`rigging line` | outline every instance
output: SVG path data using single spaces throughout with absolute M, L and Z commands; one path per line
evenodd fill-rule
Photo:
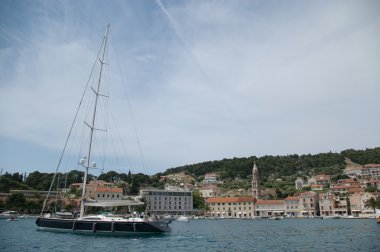
M 126 155 L 128 157 L 128 152 L 125 146 L 123 141 L 119 130 L 116 123 L 112 112 L 110 112 L 111 122 L 111 124 L 112 122 L 114 127 L 118 138 L 120 139 L 120 144 L 122 148 Z M 113 134 L 110 134 L 111 140 L 116 155 L 117 157 L 117 154 L 114 142 L 112 135 Z M 131 163 L 130 163 L 128 158 L 126 160 L 126 163 L 127 161 L 129 167 L 131 167 Z
M 121 171 L 122 168 L 121 167 L 120 162 L 118 157 L 116 147 L 114 146 L 116 146 L 114 142 L 114 140 L 111 134 L 110 137 L 111 145 L 113 148 L 113 150 L 115 154 L 114 160 L 115 159 L 117 165 L 115 166 L 117 166 L 119 171 Z
M 128 93 L 128 92 L 125 85 L 122 85 L 125 97 L 126 97 L 128 107 L 130 114 L 131 119 L 135 135 L 136 135 L 139 151 L 142 164 L 144 170 L 146 170 L 146 165 L 145 160 L 142 149 L 135 121 L 129 98 Z M 116 47 L 111 38 L 110 40 L 111 42 L 113 46 L 112 46 L 114 51 L 115 57 L 118 65 L 119 71 L 121 75 L 122 83 L 126 83 L 123 72 L 121 68 L 120 61 L 116 52 Z
M 94 69 L 96 65 L 97 59 L 96 59 L 91 71 L 87 82 L 77 109 L 74 119 L 72 123 L 62 151 L 54 174 L 53 179 L 50 185 L 49 190 L 45 199 L 43 203 L 43 206 L 40 215 L 42 216 L 43 213 L 45 209 L 47 201 L 50 196 L 50 193 L 53 187 L 54 182 L 55 180 L 66 149 L 68 143 L 73 129 L 78 115 L 84 98 L 90 82 Z M 98 53 L 98 55 L 101 50 L 101 46 Z M 103 45 L 104 41 L 102 44 Z

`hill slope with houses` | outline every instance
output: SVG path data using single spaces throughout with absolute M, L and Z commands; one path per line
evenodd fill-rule
M 260 190 L 260 196 L 257 204 L 268 204 L 269 208 L 278 204 L 277 208 L 282 208 L 287 199 L 293 204 L 299 204 L 299 199 L 314 200 L 320 194 L 327 199 L 326 207 L 344 205 L 346 209 L 336 213 L 348 212 L 347 201 L 347 196 L 352 194 L 354 203 L 367 201 L 371 198 L 377 198 L 380 190 L 380 148 L 363 150 L 346 150 L 339 153 L 326 153 L 301 155 L 271 156 L 226 159 L 218 161 L 212 161 L 169 169 L 164 172 L 149 176 L 144 174 L 118 173 L 111 171 L 96 178 L 90 175 L 90 180 L 105 183 L 110 183 L 109 187 L 122 189 L 115 190 L 115 197 L 122 197 L 127 194 L 132 195 L 137 195 L 141 189 L 170 189 L 182 187 L 183 190 L 193 191 L 194 208 L 210 208 L 214 204 L 253 204 L 252 189 L 254 183 Z M 18 173 L 0 175 L 0 207 L 11 206 L 12 201 L 18 205 L 21 200 L 13 197 L 16 190 L 24 190 L 23 193 L 35 190 L 42 192 L 48 190 L 53 174 L 41 173 L 37 171 L 26 176 Z M 68 173 L 59 175 L 66 178 L 65 185 L 69 186 L 70 192 L 67 192 L 70 197 L 76 197 L 75 193 L 81 185 L 82 172 L 74 170 Z M 39 203 L 29 207 L 34 210 L 38 209 L 42 201 L 41 195 L 35 199 L 34 194 L 33 202 Z M 252 174 L 253 163 L 257 165 L 258 173 L 255 178 Z M 26 201 L 18 207 L 23 208 L 30 202 Z M 238 217 L 236 211 L 232 217 Z M 202 196 L 207 201 L 203 204 Z M 213 202 L 217 200 L 222 199 L 219 203 Z M 364 209 L 364 205 L 356 208 Z M 323 212 L 322 208 L 317 210 Z M 323 203 L 323 199 L 318 201 Z M 338 198 L 340 202 L 335 202 Z

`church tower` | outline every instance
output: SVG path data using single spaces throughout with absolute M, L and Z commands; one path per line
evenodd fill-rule
M 251 183 L 252 189 L 252 197 L 258 199 L 260 198 L 260 194 L 259 179 L 258 169 L 256 165 L 256 163 L 255 162 L 252 171 L 252 179 Z

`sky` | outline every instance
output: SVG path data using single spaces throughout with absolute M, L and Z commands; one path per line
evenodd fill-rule
M 2 0 L 0 4 L 0 167 L 3 172 L 54 172 L 82 94 L 98 52 L 107 24 L 110 24 L 110 58 L 106 68 L 115 69 L 120 73 L 108 79 L 120 86 L 109 99 L 116 98 L 111 118 L 120 119 L 128 126 L 114 126 L 124 144 L 114 144 L 112 157 L 115 161 L 108 169 L 120 172 L 154 174 L 177 166 L 227 158 L 272 155 L 304 154 L 380 147 L 380 122 L 380 2 L 375 0 L 283 1 L 206 0 L 202 1 L 146 0 L 92 0 Z M 77 169 L 77 163 L 62 169 Z

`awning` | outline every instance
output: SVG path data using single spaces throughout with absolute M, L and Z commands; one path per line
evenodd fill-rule
M 273 213 L 283 213 L 285 211 L 282 210 L 278 210 L 280 211 L 273 211 Z
M 84 204 L 86 206 L 105 207 L 124 206 L 131 206 L 144 205 L 144 203 L 139 201 L 129 200 L 124 200 L 106 201 L 97 201 L 93 200 L 95 201 L 85 201 Z

